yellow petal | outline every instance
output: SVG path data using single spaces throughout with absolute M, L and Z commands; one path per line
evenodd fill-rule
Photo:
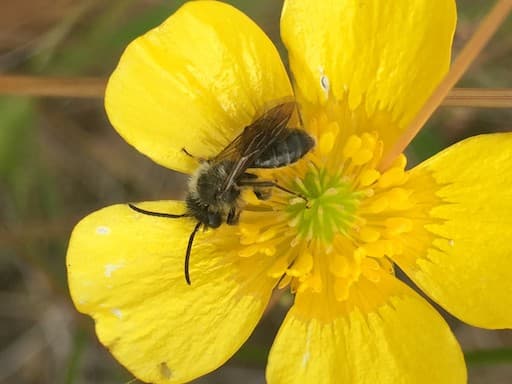
M 285 319 L 272 348 L 267 369 L 267 379 L 270 384 L 336 384 L 340 383 L 361 384 L 443 384 L 461 384 L 466 382 L 465 366 L 461 351 L 448 326 L 439 314 L 421 297 L 393 277 L 388 275 L 381 277 L 378 284 L 362 281 L 352 288 L 347 303 L 341 303 L 327 298 L 325 294 L 298 293 L 294 305 Z
M 225 146 L 263 111 L 275 102 L 291 96 L 292 92 L 286 72 L 275 47 L 261 29 L 242 13 L 229 5 L 214 1 L 196 1 L 187 3 L 161 25 L 135 40 L 126 49 L 108 83 L 105 99 L 105 105 L 110 121 L 124 139 L 157 162 L 171 169 L 188 173 L 192 172 L 198 164 L 183 153 L 182 148 L 197 157 L 207 158 L 217 154 Z
M 403 236 L 408 255 L 401 256 L 395 260 L 415 282 L 438 303 L 460 319 L 473 325 L 489 328 L 512 328 L 512 133 L 477 136 L 456 144 L 413 169 L 406 187 L 414 190 L 412 197 L 416 200 L 416 207 L 413 213 L 413 231 Z
M 183 270 L 185 251 L 190 233 L 195 223 L 189 219 L 176 219 L 160 218 L 137 213 L 124 204 L 105 208 L 86 217 L 74 228 L 67 255 L 68 280 L 72 298 L 79 311 L 90 315 L 95 319 L 98 338 L 124 366 L 145 383 L 183 383 L 214 369 L 226 361 L 249 336 L 262 314 L 275 281 L 268 278 L 264 272 L 263 258 L 241 259 L 236 253 L 237 240 L 232 227 L 223 226 L 216 230 L 198 232 L 191 256 L 191 286 L 185 282 Z M 183 205 L 174 201 L 138 204 L 143 208 L 159 212 L 180 213 L 184 211 Z
M 310 110 L 330 99 L 340 103 L 333 108 L 337 110 L 349 110 L 339 116 L 344 131 L 349 133 L 360 130 L 379 130 L 387 149 L 411 120 L 447 71 L 450 59 L 450 52 L 456 17 L 455 2 L 451 0 L 396 0 L 392 1 L 370 0 L 321 1 L 311 0 L 287 0 L 284 5 L 281 23 L 282 38 L 288 48 L 290 64 L 296 83 L 296 95 L 303 105 L 306 120 L 308 120 L 308 104 Z

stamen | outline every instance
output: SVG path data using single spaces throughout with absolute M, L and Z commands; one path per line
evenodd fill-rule
M 412 220 L 399 214 L 412 204 L 409 191 L 403 186 L 408 177 L 405 171 L 406 159 L 403 155 L 396 159 L 391 168 L 381 174 L 376 168 L 382 154 L 383 146 L 376 133 L 354 134 L 340 142 L 340 131 L 337 124 L 317 118 L 315 124 L 323 123 L 322 132 L 317 148 L 318 153 L 308 155 L 305 160 L 282 170 L 278 178 L 288 189 L 303 196 L 306 200 L 287 195 L 274 196 L 267 202 L 270 215 L 245 209 L 241 214 L 240 227 L 241 242 L 244 246 L 240 252 L 241 257 L 262 257 L 268 260 L 267 274 L 275 279 L 279 287 L 289 286 L 293 291 L 300 292 L 308 290 L 316 293 L 329 288 L 337 300 L 345 300 L 352 284 L 363 278 L 373 282 L 378 281 L 383 273 L 392 273 L 393 269 L 388 259 L 403 252 L 400 236 L 407 235 L 412 229 Z M 341 161 L 325 161 L 321 158 L 339 157 L 340 147 L 342 151 Z
M 359 238 L 364 242 L 368 243 L 377 241 L 380 237 L 381 236 L 380 232 L 376 230 L 369 227 L 363 227 L 359 232 Z
M 343 150 L 343 155 L 345 158 L 349 158 L 353 156 L 360 148 L 362 143 L 362 141 L 360 137 L 356 135 L 351 135 L 348 139 Z
M 362 172 L 360 176 L 360 185 L 365 187 L 368 186 L 372 185 L 376 180 L 378 180 L 381 175 L 376 169 L 367 169 Z
M 306 250 L 296 258 L 292 266 L 288 269 L 287 273 L 291 276 L 301 276 L 306 274 L 310 272 L 313 266 L 313 257 L 310 251 L 306 249 Z

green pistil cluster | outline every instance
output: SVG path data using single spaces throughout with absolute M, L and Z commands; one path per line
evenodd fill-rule
M 298 235 L 306 240 L 317 239 L 329 244 L 336 233 L 347 234 L 355 220 L 355 215 L 360 199 L 359 194 L 353 190 L 352 185 L 341 176 L 329 174 L 325 169 L 319 169 L 311 167 L 302 180 L 295 179 L 294 189 L 306 199 L 297 198 L 293 200 L 286 210 L 290 218 L 290 226 L 296 228 Z

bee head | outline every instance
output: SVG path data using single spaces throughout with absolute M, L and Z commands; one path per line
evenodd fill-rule
M 217 228 L 221 225 L 222 221 L 221 213 L 217 212 L 208 211 L 207 216 L 207 226 L 213 228 Z
M 193 194 L 189 194 L 187 197 L 186 202 L 188 210 L 191 216 L 195 217 L 196 219 L 207 227 L 212 228 L 218 228 L 222 223 L 222 210 L 214 209 L 211 204 L 206 204 L 197 196 Z

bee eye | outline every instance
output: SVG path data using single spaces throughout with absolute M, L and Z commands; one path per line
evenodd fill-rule
M 208 215 L 208 226 L 212 228 L 216 228 L 220 226 L 222 221 L 221 220 L 221 216 L 219 212 L 209 212 Z

